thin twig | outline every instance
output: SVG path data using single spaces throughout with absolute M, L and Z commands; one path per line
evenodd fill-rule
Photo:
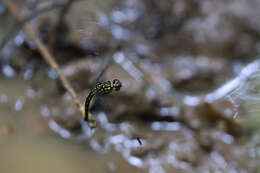
M 71 7 L 73 3 L 77 1 L 78 0 L 68 0 L 64 7 L 62 9 L 59 15 L 59 20 L 57 20 L 61 23 L 65 22 L 64 21 L 64 19 Z
M 63 2 L 50 2 L 52 3 L 48 3 L 43 6 L 42 6 L 35 10 L 30 14 L 26 16 L 22 16 L 23 19 L 20 19 L 21 21 L 14 24 L 13 25 L 9 31 L 6 35 L 2 40 L 0 43 L 0 52 L 8 42 L 10 40 L 17 35 L 17 33 L 21 30 L 24 25 L 25 24 L 35 18 L 41 14 L 45 12 L 51 11 L 51 10 L 63 7 L 66 4 Z
M 72 87 L 70 83 L 68 81 L 66 77 L 62 74 L 60 69 L 53 56 L 49 51 L 47 48 L 39 38 L 34 30 L 27 24 L 25 24 L 24 27 L 24 29 L 28 36 L 33 40 L 37 47 L 43 58 L 56 72 L 62 83 L 62 84 L 72 97 L 73 100 L 80 113 L 84 116 L 84 109 L 82 105 L 81 105 L 77 95 L 75 91 Z M 17 8 L 16 7 L 12 1 L 13 0 L 4 0 L 5 4 L 8 10 L 13 17 L 18 23 L 23 21 L 23 16 L 20 15 Z
M 44 3 L 44 5 L 40 4 L 39 7 L 36 8 L 36 10 L 32 11 L 32 13 L 27 16 L 25 16 L 25 22 L 27 22 L 33 19 L 43 13 L 56 9 L 64 7 L 67 4 L 64 2 L 50 2 L 48 3 Z
M 2 50 L 8 42 L 10 40 L 16 35 L 17 35 L 18 31 L 20 31 L 21 27 L 21 25 L 19 24 L 13 24 L 13 25 L 9 31 L 1 41 L 0 44 L 0 54 Z
M 49 39 L 47 44 L 49 49 L 51 50 L 55 50 L 54 49 L 56 42 L 62 40 L 67 36 L 68 32 L 66 23 L 65 18 L 68 13 L 74 2 L 79 1 L 77 0 L 67 0 L 63 7 L 60 11 L 58 15 L 58 21 L 56 25 L 54 26 L 50 32 L 50 34 Z

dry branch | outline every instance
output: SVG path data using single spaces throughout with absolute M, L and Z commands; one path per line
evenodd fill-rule
M 8 42 L 10 40 L 23 28 L 24 24 L 25 24 L 38 16 L 43 13 L 51 10 L 59 8 L 64 7 L 66 3 L 62 2 L 48 2 L 50 3 L 46 3 L 35 10 L 31 12 L 31 14 L 24 16 L 22 16 L 19 23 L 17 22 L 14 24 L 6 35 L 2 40 L 0 43 L 0 52 Z
M 35 43 L 37 48 L 41 54 L 44 60 L 55 70 L 58 75 L 59 79 L 60 79 L 62 84 L 72 97 L 73 100 L 80 113 L 84 116 L 84 109 L 80 102 L 76 93 L 67 79 L 61 72 L 61 71 L 53 56 L 48 49 L 44 44 L 39 38 L 35 31 L 27 24 L 24 24 L 24 29 L 27 34 L 34 42 Z M 18 10 L 14 4 L 11 0 L 4 0 L 5 4 L 8 10 L 15 20 L 19 23 L 23 22 L 24 18 L 24 17 L 19 14 Z

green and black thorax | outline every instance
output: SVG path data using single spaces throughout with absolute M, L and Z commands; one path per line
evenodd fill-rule
M 85 121 L 89 121 L 89 115 L 88 117 L 89 110 L 89 106 L 92 99 L 95 95 L 99 95 L 108 94 L 112 92 L 113 90 L 118 91 L 119 91 L 122 85 L 120 81 L 118 79 L 114 79 L 113 82 L 109 81 L 101 82 L 96 83 L 95 87 L 91 90 L 87 98 L 86 97 L 85 106 L 85 114 L 84 119 Z

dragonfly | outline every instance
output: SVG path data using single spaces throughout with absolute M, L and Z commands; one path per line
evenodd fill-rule
M 115 79 L 111 82 L 112 81 L 98 82 L 97 82 L 95 86 L 90 92 L 87 97 L 85 103 L 85 107 L 84 120 L 89 123 L 92 124 L 94 124 L 95 121 L 92 115 L 89 111 L 89 109 L 90 103 L 94 96 L 97 95 L 103 95 L 111 93 L 113 90 L 116 91 L 120 91 L 121 86 L 122 88 L 122 84 L 119 79 Z
M 115 79 L 111 82 L 112 81 L 97 82 L 103 75 L 112 63 L 111 59 L 99 75 L 96 80 L 96 84 L 94 88 L 92 89 L 91 90 L 87 97 L 85 101 L 84 110 L 84 120 L 89 124 L 90 128 L 95 128 L 96 126 L 96 122 L 91 113 L 90 112 L 90 105 L 91 101 L 94 97 L 95 96 L 100 95 L 104 95 L 109 94 L 113 91 L 117 91 L 116 92 L 120 91 L 122 84 L 119 79 Z M 140 138 L 138 137 L 136 137 L 136 139 L 141 146 L 142 144 L 142 142 Z

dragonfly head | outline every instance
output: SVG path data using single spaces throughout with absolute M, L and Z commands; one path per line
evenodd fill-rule
M 121 82 L 117 79 L 114 79 L 113 82 L 113 87 L 115 91 L 119 91 L 122 86 Z

